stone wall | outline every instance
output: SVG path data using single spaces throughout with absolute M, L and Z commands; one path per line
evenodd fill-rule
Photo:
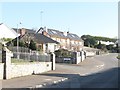
M 16 77 L 24 76 L 28 75 L 37 74 L 49 71 L 51 70 L 55 70 L 55 55 L 53 52 L 51 55 L 50 61 L 48 62 L 33 62 L 17 63 L 11 63 L 11 58 L 13 55 L 13 54 L 10 50 L 9 51 L 5 45 L 2 50 L 2 63 L 0 63 L 0 79 L 10 79 Z
M 86 52 L 86 56 L 88 57 L 91 56 L 95 56 L 96 53 L 94 52 Z
M 19 64 L 13 63 L 11 65 L 11 78 L 23 76 L 29 75 L 42 73 L 48 71 L 50 71 L 52 66 L 51 67 L 52 62 L 32 62 L 30 63 Z
M 80 51 L 82 52 L 74 52 L 74 56 L 72 57 L 67 57 L 69 58 L 65 57 L 57 57 L 56 59 L 56 63 L 66 63 L 73 64 L 77 64 L 83 61 L 84 59 L 85 61 L 86 55 L 85 57 L 84 51 Z
M 0 63 L 0 79 L 3 79 L 3 73 L 4 63 Z

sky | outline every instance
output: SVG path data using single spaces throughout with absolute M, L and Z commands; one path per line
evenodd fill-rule
M 38 29 L 42 26 L 46 26 L 47 28 L 54 29 L 61 31 L 69 31 L 70 33 L 74 33 L 80 36 L 89 34 L 90 35 L 97 36 L 101 36 L 113 38 L 117 36 L 118 36 L 118 2 L 103 2 L 105 1 L 99 2 L 75 2 L 37 2 L 31 1 L 33 2 L 9 2 L 5 1 L 7 2 L 1 2 L 0 5 L 0 23 L 3 23 L 8 26 L 12 28 L 17 28 L 17 23 L 18 25 L 18 28 L 21 28 Z M 20 22 L 23 24 L 19 24 Z

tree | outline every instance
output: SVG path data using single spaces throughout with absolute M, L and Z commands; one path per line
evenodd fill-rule
M 19 41 L 19 46 L 21 47 L 25 47 L 25 43 L 23 41 Z
M 36 50 L 37 49 L 36 44 L 33 40 L 31 40 L 29 45 L 29 49 Z
M 106 45 L 105 44 L 101 44 L 101 43 L 100 41 L 98 45 L 95 46 L 99 49 L 106 50 Z
M 120 46 L 118 44 L 117 42 L 116 47 L 114 47 L 115 52 L 120 53 Z
M 84 45 L 90 47 L 94 47 L 97 43 L 96 39 L 92 36 L 88 35 L 84 35 L 80 37 L 84 40 Z
M 100 41 L 99 43 L 96 47 L 99 49 L 103 48 L 102 47 L 102 45 Z
M 106 46 L 104 45 L 99 44 L 97 45 L 97 43 L 98 41 L 109 41 L 109 42 L 116 42 L 117 39 L 114 38 L 102 37 L 100 36 L 83 35 L 81 37 L 84 40 L 84 44 L 85 46 L 92 47 L 94 48 L 97 47 L 102 49 L 102 48 L 105 48 Z M 106 47 L 109 48 L 109 46 Z M 110 47 L 111 47 L 111 46 Z
M 111 45 L 106 45 L 107 50 L 112 50 L 114 46 L 115 45 L 109 44 Z

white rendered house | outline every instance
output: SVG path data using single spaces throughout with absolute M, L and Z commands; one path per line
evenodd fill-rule
M 13 39 L 17 37 L 18 35 L 13 29 L 6 26 L 5 24 L 1 23 L 0 26 L 0 39 L 3 38 L 9 38 Z

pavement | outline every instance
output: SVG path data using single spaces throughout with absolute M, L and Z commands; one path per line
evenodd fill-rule
M 42 74 L 32 75 L 21 77 L 11 79 L 7 80 L 0 80 L 1 83 L 2 81 L 2 88 L 40 88 L 44 87 L 48 85 L 56 85 L 58 83 L 66 81 L 69 79 L 70 75 L 71 73 L 71 75 L 74 74 L 86 75 L 88 71 L 84 71 L 89 68 L 90 69 L 90 73 L 94 72 L 98 72 L 97 71 L 102 69 L 104 67 L 104 63 L 100 61 L 94 59 L 94 57 L 90 57 L 86 59 L 82 62 L 76 65 L 77 64 L 56 64 L 56 70 L 43 73 Z M 70 66 L 69 70 L 68 68 L 63 68 L 67 66 Z M 77 69 L 78 67 L 79 73 L 76 72 L 78 72 Z M 81 73 L 80 71 L 81 69 Z

